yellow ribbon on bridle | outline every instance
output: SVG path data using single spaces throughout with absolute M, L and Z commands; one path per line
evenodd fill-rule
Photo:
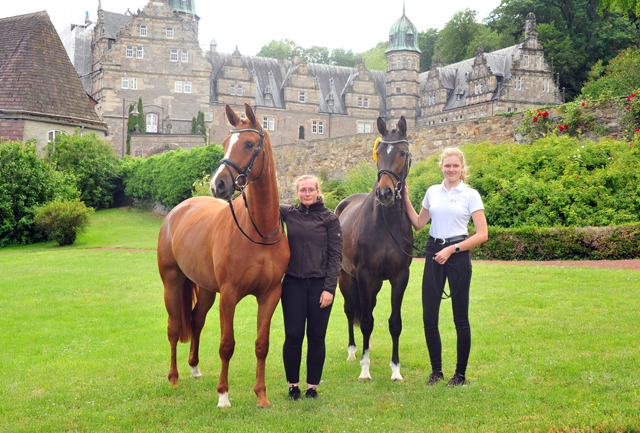
M 378 143 L 381 139 L 383 137 L 378 137 L 375 142 L 374 144 L 373 153 L 373 160 L 376 161 L 377 161 L 377 147 Z

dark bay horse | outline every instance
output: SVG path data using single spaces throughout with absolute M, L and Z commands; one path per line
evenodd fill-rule
M 402 116 L 395 129 L 388 131 L 384 120 L 378 117 L 377 126 L 382 137 L 377 143 L 377 157 L 378 179 L 371 193 L 351 195 L 342 201 L 334 211 L 339 217 L 343 233 L 343 261 L 338 285 L 344 297 L 344 310 L 348 320 L 349 332 L 349 359 L 355 359 L 354 325 L 359 323 L 363 336 L 363 354 L 360 362 L 362 369 L 359 380 L 371 379 L 369 371 L 370 359 L 369 354 L 370 338 L 374 325 L 373 311 L 384 280 L 389 280 L 392 286 L 391 295 L 392 311 L 389 320 L 389 329 L 393 343 L 393 351 L 390 366 L 392 370 L 391 380 L 401 380 L 398 347 L 402 328 L 401 305 L 409 277 L 409 269 L 412 259 L 410 254 L 413 235 L 411 224 L 402 206 L 401 194 L 405 194 L 404 182 L 410 167 L 410 157 L 406 120 Z
M 242 119 L 227 105 L 225 110 L 228 121 L 234 128 L 223 143 L 225 156 L 211 181 L 212 193 L 217 197 L 198 197 L 189 199 L 176 206 L 166 217 L 160 230 L 157 254 L 159 271 L 164 285 L 164 298 L 168 316 L 168 337 L 171 347 L 171 363 L 168 378 L 172 385 L 177 386 L 178 374 L 176 359 L 176 343 L 191 341 L 189 361 L 193 378 L 201 376 L 199 368 L 199 341 L 207 314 L 219 292 L 220 327 L 221 337 L 219 349 L 221 371 L 217 390 L 219 394 L 218 407 L 230 406 L 228 394 L 228 369 L 235 345 L 233 324 L 236 304 L 247 295 L 254 295 L 258 302 L 256 350 L 257 363 L 254 389 L 261 407 L 270 406 L 265 387 L 265 362 L 269 347 L 270 322 L 281 295 L 281 281 L 289 260 L 290 252 L 280 217 L 275 165 L 269 137 L 249 105 L 245 104 L 246 119 Z M 234 200 L 233 216 L 228 201 L 238 188 L 246 192 L 246 207 L 241 198 Z

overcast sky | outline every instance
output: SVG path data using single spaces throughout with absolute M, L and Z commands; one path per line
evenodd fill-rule
M 322 0 L 318 2 L 306 2 L 298 0 L 256 0 L 232 1 L 196 0 L 196 10 L 200 20 L 199 42 L 207 47 L 213 38 L 217 42 L 218 51 L 230 53 L 237 47 L 242 54 L 254 55 L 271 40 L 292 39 L 299 45 L 306 48 L 316 45 L 331 49 L 342 48 L 358 53 L 374 47 L 378 42 L 387 40 L 389 29 L 402 14 L 403 1 L 384 1 L 384 8 L 376 7 L 372 0 Z M 98 0 L 2 0 L 0 18 L 46 10 L 59 33 L 67 24 L 83 24 L 86 10 L 94 23 L 97 17 Z M 500 0 L 450 0 L 445 2 L 418 0 L 405 0 L 406 15 L 421 32 L 433 27 L 440 30 L 455 13 L 470 8 L 478 12 L 478 19 L 482 20 L 500 4 Z M 123 14 L 129 9 L 133 12 L 144 7 L 150 0 L 102 0 L 103 10 Z

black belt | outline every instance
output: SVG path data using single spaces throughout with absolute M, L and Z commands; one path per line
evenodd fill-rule
M 469 237 L 466 235 L 459 235 L 461 236 L 457 236 L 449 238 L 442 239 L 440 238 L 435 238 L 430 236 L 430 240 L 432 240 L 437 244 L 443 245 L 447 243 L 454 243 L 462 241 L 467 239 Z

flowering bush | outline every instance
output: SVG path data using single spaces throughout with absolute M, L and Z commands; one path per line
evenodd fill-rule
M 624 135 L 627 140 L 631 140 L 639 132 L 638 130 L 640 126 L 640 97 L 638 97 L 636 93 L 632 93 L 622 100 L 622 106 L 624 110 L 624 114 L 618 123 L 624 128 L 625 133 Z

